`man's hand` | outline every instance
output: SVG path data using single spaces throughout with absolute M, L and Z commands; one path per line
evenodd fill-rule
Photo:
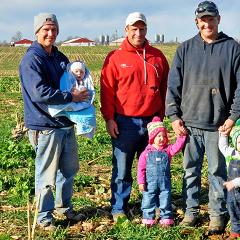
M 115 120 L 111 119 L 107 121 L 106 126 L 107 131 L 110 136 L 114 138 L 117 138 L 117 136 L 119 133 L 117 123 L 116 124 Z
M 219 130 L 221 134 L 227 136 L 229 135 L 231 130 L 235 123 L 233 120 L 229 119 L 227 119 L 222 126 L 220 126 L 218 130 Z
M 183 121 L 180 119 L 178 119 L 172 122 L 172 127 L 174 131 L 177 136 L 183 136 L 187 135 L 187 130 L 185 126 L 184 125 Z
M 139 191 L 142 192 L 146 190 L 145 184 L 141 184 L 137 185 L 139 186 Z
M 89 95 L 89 91 L 88 93 L 87 89 L 77 90 L 79 89 L 74 88 L 73 87 L 71 91 L 72 97 L 72 101 L 75 102 L 81 102 L 86 101 L 88 100 L 90 96 Z
M 222 184 L 228 189 L 226 190 L 231 191 L 234 187 L 234 185 L 232 181 L 228 181 Z

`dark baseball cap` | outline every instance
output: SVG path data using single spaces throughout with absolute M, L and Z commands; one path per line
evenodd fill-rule
M 213 17 L 219 16 L 219 12 L 217 7 L 215 3 L 211 1 L 204 1 L 200 3 L 199 3 L 197 8 L 195 12 L 196 19 L 197 18 L 202 18 L 204 16 L 215 16 Z

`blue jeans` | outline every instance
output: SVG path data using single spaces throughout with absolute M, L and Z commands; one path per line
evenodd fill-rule
M 227 192 L 227 199 L 228 209 L 230 217 L 231 223 L 231 231 L 235 233 L 240 233 L 240 187 L 236 188 L 235 188 L 230 191 Z M 228 172 L 228 180 L 231 180 L 240 177 L 240 160 L 231 160 L 229 165 Z
M 68 129 L 56 129 L 40 131 L 33 130 L 29 130 L 29 139 L 36 152 L 35 165 L 35 195 L 39 200 L 38 223 L 43 224 L 52 222 L 53 217 L 52 215 L 54 208 L 60 213 L 64 213 L 72 210 L 71 198 L 73 193 L 73 178 L 79 169 L 79 165 L 77 149 L 77 144 L 73 127 Z M 54 200 L 53 192 L 54 188 L 56 190 L 55 205 Z
M 155 219 L 155 210 L 159 206 L 161 219 L 172 219 L 173 217 L 172 213 L 171 196 L 171 186 L 170 165 L 169 158 L 166 152 L 157 151 L 153 151 L 148 153 L 147 161 L 146 166 L 146 191 L 143 192 L 142 207 L 143 215 L 143 219 Z
M 226 168 L 225 158 L 221 153 L 218 148 L 218 131 L 211 131 L 199 129 L 192 127 L 188 127 L 189 134 L 184 151 L 184 167 L 185 173 L 183 179 L 183 196 L 186 204 L 185 209 L 185 215 L 196 216 L 199 212 L 199 199 L 201 187 L 201 174 L 203 161 L 205 152 L 208 162 L 208 170 L 209 192 L 209 204 L 208 206 L 209 210 L 210 218 L 220 217 L 227 214 L 226 203 L 226 191 L 223 186 L 223 182 L 225 182 L 227 177 Z
M 127 208 L 128 201 L 130 197 L 131 190 L 132 184 L 132 176 L 131 171 L 133 162 L 136 152 L 138 157 L 148 144 L 148 135 L 146 126 L 152 119 L 152 117 L 140 118 L 128 117 L 120 115 L 116 115 L 116 121 L 118 125 L 119 133 L 118 137 L 116 139 L 112 138 L 113 157 L 112 160 L 113 167 L 112 170 L 111 189 L 112 193 L 111 202 L 112 210 L 112 214 L 118 213 L 122 213 L 126 212 Z

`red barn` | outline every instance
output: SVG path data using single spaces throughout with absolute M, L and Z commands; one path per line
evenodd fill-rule
M 29 47 L 32 43 L 33 41 L 27 39 L 24 39 L 14 42 L 14 46 L 20 46 Z

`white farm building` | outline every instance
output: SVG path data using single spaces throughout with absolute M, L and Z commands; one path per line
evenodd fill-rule
M 73 39 L 66 41 L 61 44 L 61 46 L 95 46 L 96 44 L 96 42 L 92 40 L 90 40 L 86 38 L 76 38 L 74 39 Z
M 110 46 L 118 46 L 122 44 L 122 43 L 125 39 L 125 37 L 123 37 L 118 39 L 117 39 L 109 43 Z

